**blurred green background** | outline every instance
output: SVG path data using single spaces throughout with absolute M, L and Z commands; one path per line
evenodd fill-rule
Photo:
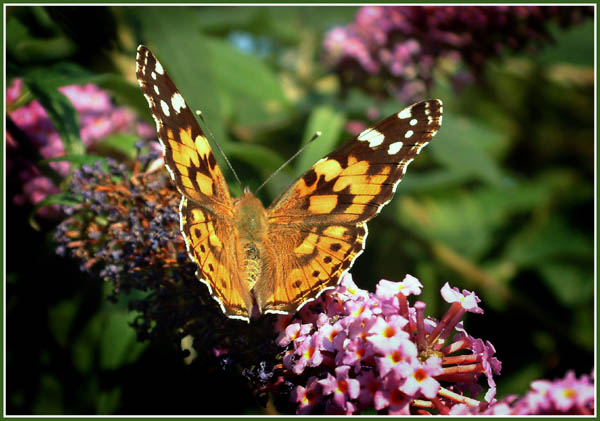
M 444 100 L 443 126 L 432 143 L 411 166 L 394 199 L 370 224 L 366 250 L 351 270 L 357 285 L 372 290 L 380 278 L 400 281 L 409 272 L 424 283 L 423 299 L 431 316 L 440 317 L 447 307 L 438 294 L 443 283 L 475 291 L 482 300 L 483 315 L 467 315 L 465 324 L 469 334 L 492 342 L 503 365 L 498 382 L 498 396 L 525 392 L 533 379 L 562 377 L 569 368 L 580 374 L 593 370 L 594 310 L 594 23 L 591 19 L 565 30 L 550 26 L 555 43 L 546 45 L 538 54 L 515 53 L 486 64 L 486 83 L 469 85 L 458 94 L 443 74 L 436 75 L 431 97 Z M 391 99 L 374 98 L 356 89 L 342 95 L 338 78 L 322 62 L 322 40 L 327 29 L 351 22 L 358 8 L 348 7 L 8 7 L 6 11 L 7 78 L 28 76 L 46 87 L 92 82 L 109 91 L 117 104 L 130 106 L 151 123 L 149 111 L 135 80 L 135 49 L 142 41 L 157 55 L 192 108 L 202 110 L 209 126 L 243 181 L 254 189 L 318 129 L 324 135 L 266 187 L 263 197 L 267 203 L 296 176 L 350 135 L 346 130 L 348 120 L 367 121 L 365 111 L 375 107 L 383 117 L 406 106 Z M 6 222 L 6 406 L 8 414 L 264 414 L 241 379 L 215 369 L 209 373 L 185 366 L 174 351 L 179 343 L 140 344 L 128 323 L 136 316 L 127 311 L 127 296 L 114 305 L 105 299 L 111 286 L 79 272 L 78 262 L 56 256 L 51 232 L 58 221 L 39 221 L 41 230 L 34 230 L 28 220 L 30 210 L 12 204 L 8 185 Z M 220 161 L 234 195 L 240 192 L 232 176 Z

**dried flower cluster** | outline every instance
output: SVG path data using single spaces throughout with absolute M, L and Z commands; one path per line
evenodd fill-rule
M 130 301 L 130 308 L 140 313 L 134 324 L 139 340 L 167 340 L 177 345 L 187 343 L 185 355 L 194 349 L 202 364 L 227 367 L 231 370 L 250 366 L 249 359 L 253 362 L 263 354 L 273 358 L 276 352 L 272 328 L 264 329 L 272 319 L 268 318 L 250 325 L 226 318 L 210 296 L 206 287 L 198 281 L 195 275 L 195 265 L 189 260 L 179 228 L 178 210 L 180 195 L 174 188 L 165 171 L 152 171 L 158 155 L 154 153 L 138 159 L 132 175 L 121 163 L 108 159 L 108 172 L 99 165 L 93 167 L 83 166 L 74 172 L 68 192 L 79 204 L 63 207 L 67 217 L 57 226 L 55 237 L 59 245 L 57 251 L 60 255 L 73 257 L 79 261 L 81 270 L 113 284 L 113 298 L 135 291 L 144 291 L 144 298 Z

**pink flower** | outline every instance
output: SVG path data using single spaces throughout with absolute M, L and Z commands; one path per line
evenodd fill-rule
M 327 373 L 327 378 L 319 381 L 323 388 L 323 395 L 329 395 L 333 393 L 333 401 L 341 408 L 345 410 L 348 399 L 354 399 L 358 398 L 360 390 L 360 384 L 358 380 L 349 378 L 348 374 L 350 370 L 350 366 L 340 366 L 335 369 L 336 378 L 334 378 L 331 374 Z
M 311 331 L 312 326 L 309 324 L 292 323 L 286 327 L 284 332 L 281 333 L 277 339 L 277 343 L 281 346 L 285 346 L 299 338 L 306 336 Z
M 381 299 L 389 299 L 394 297 L 398 294 L 402 294 L 406 296 L 413 295 L 420 295 L 423 287 L 418 279 L 410 275 L 406 275 L 403 281 L 399 282 L 394 282 L 381 279 L 377 285 L 376 292 L 377 297 Z
M 370 328 L 368 332 L 370 335 L 367 340 L 371 343 L 376 351 L 384 354 L 392 350 L 397 350 L 401 345 L 401 343 L 407 341 L 410 335 L 402 329 L 409 322 L 401 316 L 397 315 L 392 315 L 387 318 L 387 320 L 381 317 L 377 317 L 375 324 Z
M 384 376 L 393 370 L 399 372 L 402 367 L 410 365 L 412 359 L 416 358 L 418 354 L 417 348 L 413 342 L 406 340 L 399 343 L 397 348 L 388 350 L 383 357 L 376 357 L 377 367 L 380 375 Z
M 574 372 L 571 371 L 567 373 L 565 378 L 552 384 L 548 391 L 549 396 L 557 409 L 565 413 L 566 413 L 573 407 L 578 404 L 585 405 L 587 399 L 582 399 L 582 396 L 586 396 L 585 392 L 587 388 L 576 378 Z
M 85 85 L 73 85 L 61 87 L 59 89 L 71 102 L 78 112 L 85 111 L 106 112 L 111 110 L 112 106 L 109 95 L 105 92 L 101 90 L 95 85 L 91 84 Z
M 299 358 L 293 366 L 292 371 L 297 374 L 302 373 L 307 365 L 313 367 L 320 365 L 323 359 L 323 356 L 320 350 L 321 346 L 322 337 L 316 334 L 312 336 L 308 339 L 301 342 L 296 348 L 295 353 Z
M 17 100 L 21 93 L 23 85 L 23 79 L 17 78 L 12 80 L 10 85 L 6 89 L 6 103 L 9 104 Z
M 476 296 L 474 292 L 470 292 L 464 289 L 461 294 L 456 287 L 452 288 L 450 287 L 447 281 L 442 288 L 441 291 L 442 296 L 446 302 L 451 303 L 457 302 L 467 311 L 482 314 L 483 310 L 477 306 L 481 300 Z
M 292 401 L 299 403 L 297 414 L 309 414 L 316 404 L 320 401 L 321 391 L 321 387 L 317 378 L 313 376 L 309 378 L 306 388 L 299 385 L 292 392 Z
M 340 321 L 337 321 L 334 325 L 328 324 L 323 325 L 320 329 L 323 339 L 322 344 L 322 348 L 326 351 L 332 352 L 337 351 L 342 351 L 344 346 L 344 342 L 346 338 L 347 333 L 342 325 Z
M 400 388 L 400 390 L 408 395 L 417 396 L 419 392 L 426 397 L 432 399 L 437 395 L 440 385 L 433 377 L 443 372 L 441 361 L 439 357 L 434 356 L 427 359 L 424 365 L 416 359 L 412 359 L 412 364 L 403 366 L 400 370 L 402 375 L 406 380 Z
M 371 344 L 363 341 L 358 338 L 355 338 L 347 343 L 345 347 L 338 352 L 336 359 L 336 364 L 343 364 L 353 366 L 356 372 L 360 371 L 361 367 L 360 362 L 370 357 L 374 354 Z
M 473 352 L 481 355 L 481 361 L 484 368 L 484 372 L 487 378 L 490 389 L 486 394 L 485 400 L 489 402 L 495 397 L 496 385 L 493 378 L 493 374 L 500 374 L 501 368 L 501 362 L 493 356 L 495 353 L 495 349 L 489 341 L 484 342 L 480 339 L 473 340 L 471 345 Z
M 379 410 L 387 408 L 389 415 L 410 415 L 409 406 L 412 400 L 412 399 L 400 390 L 401 385 L 404 380 L 399 376 L 393 375 L 385 376 L 384 387 L 382 392 L 378 394 L 376 393 L 374 397 L 374 405 L 375 409 Z
M 382 395 L 382 382 L 379 377 L 376 377 L 373 371 L 363 371 L 356 377 L 360 384 L 360 393 L 358 399 L 361 405 L 365 406 L 369 405 L 376 400 L 381 403 L 386 399 Z

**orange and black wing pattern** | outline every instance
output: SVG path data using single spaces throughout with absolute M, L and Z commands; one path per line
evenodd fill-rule
M 226 181 L 216 161 L 208 141 L 197 122 L 192 112 L 161 64 L 147 47 L 140 45 L 137 50 L 136 65 L 136 76 L 156 124 L 159 140 L 162 147 L 165 164 L 176 187 L 182 195 L 180 210 L 181 231 L 190 257 L 198 266 L 197 277 L 209 287 L 210 292 L 228 316 L 246 319 L 252 304 L 250 293 L 240 277 L 233 251 L 236 245 L 230 221 L 233 215 L 233 206 Z
M 438 131 L 442 122 L 442 103 L 438 100 L 429 100 L 417 103 L 379 122 L 322 159 L 297 180 L 268 209 L 269 231 L 266 243 L 277 244 L 283 232 L 288 232 L 290 254 L 278 258 L 276 268 L 281 277 L 266 277 L 262 285 L 257 285 L 257 300 L 263 311 L 274 313 L 289 313 L 327 289 L 336 286 L 342 274 L 349 269 L 356 258 L 362 252 L 367 234 L 366 222 L 375 216 L 392 198 L 396 188 L 413 159 Z

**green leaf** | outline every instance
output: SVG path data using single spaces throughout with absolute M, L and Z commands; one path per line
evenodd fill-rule
M 235 142 L 230 142 L 224 147 L 224 151 L 228 157 L 234 158 L 253 166 L 255 168 L 265 177 L 269 175 L 282 164 L 283 160 L 281 156 L 272 150 L 261 145 Z
M 49 327 L 58 343 L 63 347 L 67 348 L 69 344 L 68 342 L 70 330 L 77 315 L 77 311 L 81 301 L 78 296 L 75 298 L 61 301 L 49 309 Z
M 303 172 L 309 169 L 313 164 L 333 150 L 339 139 L 344 127 L 345 119 L 345 114 L 337 111 L 332 106 L 317 106 L 311 113 L 304 131 L 303 140 L 308 141 L 318 130 L 322 134 L 304 150 L 298 160 L 296 167 L 299 172 Z
M 137 315 L 124 311 L 112 311 L 107 313 L 107 316 L 103 323 L 102 334 L 100 341 L 100 367 L 109 370 L 113 370 L 130 363 L 136 361 L 140 354 L 146 348 L 146 344 L 138 343 L 135 331 L 128 323 Z
M 275 75 L 263 61 L 253 56 L 242 52 L 228 43 L 218 39 L 204 37 L 205 54 L 211 58 L 211 69 L 214 73 L 215 81 L 228 93 L 232 95 L 243 95 L 255 99 L 261 105 L 265 105 L 270 102 L 281 103 L 286 101 L 279 81 Z
M 24 40 L 30 39 L 30 35 L 28 30 L 26 26 L 22 24 L 19 20 L 13 17 L 9 17 L 6 22 L 6 48 L 8 52 L 14 53 L 14 52 L 18 46 L 18 44 Z
M 82 155 L 65 155 L 57 157 L 49 158 L 40 161 L 41 164 L 45 164 L 53 162 L 68 162 L 73 164 L 82 165 L 93 165 L 97 162 L 100 161 L 102 165 L 102 168 L 107 169 L 106 162 L 106 158 L 104 157 L 91 154 L 84 154 Z
M 414 198 L 403 197 L 398 203 L 397 220 L 410 231 L 416 232 L 426 239 L 431 243 L 436 242 L 441 242 L 463 256 L 474 259 L 482 255 L 490 246 L 492 239 L 492 232 L 493 222 L 488 217 L 483 207 L 472 194 L 466 193 L 454 192 L 446 197 L 439 197 L 435 200 L 427 199 L 420 201 Z
M 134 159 L 137 152 L 135 145 L 140 139 L 137 135 L 128 133 L 116 133 L 107 137 L 95 146 L 98 151 L 112 150 L 116 151 L 126 156 L 130 159 Z
M 529 226 L 524 230 L 513 236 L 506 249 L 506 258 L 523 267 L 534 267 L 538 264 L 559 259 L 571 259 L 575 258 L 588 259 L 593 256 L 593 242 L 592 238 L 572 229 L 559 217 L 555 217 Z
M 580 268 L 573 264 L 567 262 L 555 261 L 549 260 L 540 265 L 539 269 L 544 279 L 546 284 L 553 293 L 560 303 L 566 307 L 569 307 L 581 304 L 588 304 L 587 302 L 590 298 L 590 292 L 592 291 L 594 282 L 592 271 Z
M 491 149 L 501 143 L 506 141 L 506 135 L 498 132 L 478 122 L 453 113 L 445 112 L 442 127 L 428 148 L 433 157 L 440 163 L 455 173 L 468 175 L 477 179 L 481 179 L 491 184 L 498 185 L 504 183 L 504 175 L 502 170 L 495 161 Z
M 72 206 L 78 204 L 79 202 L 73 199 L 71 195 L 67 193 L 59 193 L 50 195 L 43 199 L 35 205 L 29 216 L 29 222 L 32 227 L 37 230 L 40 230 L 40 226 L 35 219 L 35 215 L 39 209 L 47 206 L 56 205 L 63 205 Z
M 536 57 L 536 61 L 546 64 L 568 63 L 585 66 L 593 68 L 594 64 L 594 29 L 595 25 L 594 20 L 590 18 L 578 25 L 573 25 L 568 28 L 561 28 L 554 26 L 550 26 L 551 34 L 556 41 L 542 49 Z
M 115 387 L 108 390 L 101 390 L 98 392 L 97 401 L 96 408 L 97 406 L 97 414 L 102 415 L 111 415 L 115 413 L 119 407 L 120 402 L 121 398 L 122 392 L 120 387 Z
M 221 69 L 217 68 L 206 42 L 206 37 L 202 35 L 196 25 L 201 18 L 197 8 L 181 7 L 149 7 L 125 8 L 130 12 L 132 19 L 139 20 L 144 43 L 151 49 L 171 77 L 188 104 L 191 110 L 201 110 L 209 123 L 212 131 L 221 144 L 225 144 L 227 140 L 221 106 L 221 90 L 216 81 L 216 75 Z M 222 166 L 222 159 L 218 164 Z
M 256 19 L 256 16 L 261 13 L 261 8 L 251 7 L 230 7 L 224 6 L 220 7 L 204 7 L 200 16 L 197 22 L 197 26 L 204 31 L 217 31 L 222 32 L 233 29 L 238 29 L 246 26 Z
M 38 390 L 38 396 L 33 402 L 33 411 L 35 414 L 54 415 L 65 414 L 64 395 L 63 388 L 59 380 L 50 374 L 42 374 L 40 377 L 39 384 L 36 389 Z
M 24 80 L 27 85 L 34 96 L 45 109 L 54 127 L 59 134 L 66 150 L 67 154 L 83 154 L 85 150 L 83 143 L 80 137 L 79 117 L 77 112 L 70 101 L 52 85 L 46 83 L 46 78 L 41 75 L 38 77 L 27 76 Z

